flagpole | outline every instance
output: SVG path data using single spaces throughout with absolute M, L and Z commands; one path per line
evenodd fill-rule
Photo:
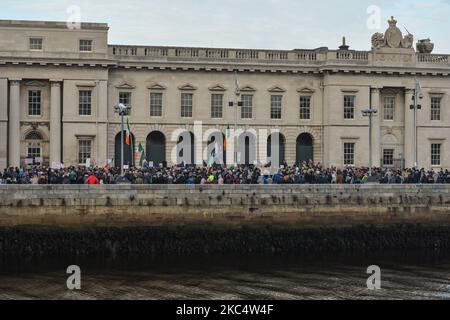
M 124 116 L 122 111 L 121 116 L 121 129 L 122 127 L 121 134 L 121 175 L 123 178 L 124 174 Z
M 236 87 L 235 94 L 235 114 L 234 133 L 234 158 L 235 166 L 237 166 L 238 160 L 238 145 L 237 128 L 238 108 L 238 103 L 240 92 L 240 91 L 237 74 L 237 69 L 235 72 L 235 83 Z

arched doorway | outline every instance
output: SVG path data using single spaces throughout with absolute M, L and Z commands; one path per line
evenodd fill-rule
M 244 132 L 239 136 L 238 143 L 238 164 L 249 166 L 255 164 L 256 160 L 257 151 L 256 144 L 256 137 L 253 133 L 249 132 Z
M 220 165 L 226 165 L 226 150 L 224 146 L 225 140 L 225 135 L 218 131 L 210 135 L 208 139 L 207 148 L 207 163 L 210 164 L 214 163 Z
M 308 133 L 303 133 L 298 136 L 296 143 L 296 162 L 297 164 L 301 164 L 303 162 L 307 162 L 311 160 L 314 161 L 313 151 L 313 137 Z
M 124 142 L 124 165 L 129 165 L 127 166 L 133 167 L 135 164 L 134 158 L 135 142 L 135 138 L 133 134 L 131 132 L 131 143 L 132 144 L 128 145 Z M 114 162 L 116 167 L 121 167 L 121 134 L 120 132 L 116 135 L 115 140 L 115 157 Z M 126 132 L 124 130 L 124 139 L 125 141 L 125 136 Z
M 272 166 L 276 166 L 281 165 L 284 161 L 285 163 L 285 138 L 283 134 L 277 132 L 270 134 L 267 140 L 267 153 L 268 161 L 270 161 L 272 165 Z M 274 146 L 274 150 L 278 149 L 278 161 L 274 161 L 274 159 L 272 159 L 272 146 L 273 148 Z M 272 138 L 273 139 L 273 147 L 272 145 Z
M 177 146 L 177 164 L 179 165 L 184 163 L 186 165 L 195 165 L 195 135 L 191 132 L 185 131 L 179 135 Z
M 147 161 L 152 162 L 155 167 L 157 167 L 161 164 L 165 165 L 166 161 L 166 139 L 163 133 L 159 131 L 153 131 L 147 136 L 146 143 L 146 157 Z
M 25 136 L 26 153 L 25 156 L 25 165 L 48 165 L 49 161 L 48 157 L 44 157 L 44 153 L 46 153 L 43 135 L 39 131 L 35 130 L 30 130 Z

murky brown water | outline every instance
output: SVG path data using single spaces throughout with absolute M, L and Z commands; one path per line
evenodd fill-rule
M 278 257 L 254 258 L 207 258 L 142 261 L 78 262 L 82 272 L 82 290 L 74 292 L 66 289 L 66 267 L 77 262 L 23 262 L 13 266 L 8 262 L 3 261 L 0 277 L 0 299 L 243 299 L 450 299 L 450 259 L 423 259 L 417 256 L 413 259 L 381 258 L 341 258 L 333 262 L 313 259 L 306 261 L 302 259 Z M 372 264 L 378 264 L 382 270 L 382 291 L 369 291 L 366 286 L 367 267 Z

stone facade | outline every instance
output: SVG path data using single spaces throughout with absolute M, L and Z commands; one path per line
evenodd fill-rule
M 342 167 L 346 165 L 369 166 L 369 121 L 360 111 L 371 107 L 379 110 L 378 116 L 373 119 L 372 138 L 373 143 L 372 164 L 376 166 L 411 167 L 415 161 L 413 97 L 417 79 L 421 87 L 421 109 L 417 111 L 417 165 L 429 168 L 450 168 L 450 108 L 449 56 L 414 52 L 412 35 L 403 36 L 392 18 L 386 33 L 373 35 L 371 51 L 353 51 L 344 45 L 338 50 L 323 48 L 312 50 L 263 50 L 107 45 L 108 25 L 84 23 L 79 30 L 69 30 L 63 22 L 0 21 L 0 134 L 0 167 L 22 165 L 31 158 L 42 160 L 44 164 L 59 163 L 74 165 L 89 157 L 92 164 L 103 166 L 110 159 L 117 159 L 117 135 L 121 132 L 120 117 L 113 111 L 121 96 L 127 96 L 132 107 L 129 119 L 136 148 L 140 143 L 148 150 L 154 150 L 151 133 L 160 132 L 165 136 L 159 140 L 164 159 L 170 164 L 177 137 L 171 137 L 175 129 L 183 128 L 193 132 L 194 121 L 202 121 L 204 131 L 215 127 L 225 134 L 227 127 L 234 128 L 235 110 L 227 104 L 235 99 L 235 73 L 239 79 L 241 95 L 253 96 L 251 119 L 237 118 L 238 127 L 246 129 L 279 129 L 285 139 L 284 158 L 289 164 L 310 157 L 327 165 Z M 192 94 L 192 117 L 181 117 L 181 101 L 183 93 Z M 161 116 L 150 115 L 151 93 L 163 95 Z M 212 118 L 212 95 L 221 95 L 222 115 Z M 271 115 L 272 96 L 281 96 L 281 118 Z M 196 138 L 195 152 L 201 152 L 208 142 Z M 300 108 L 306 97 L 303 112 L 310 107 L 301 120 Z M 234 159 L 227 154 L 228 163 Z M 266 148 L 263 142 L 258 148 Z

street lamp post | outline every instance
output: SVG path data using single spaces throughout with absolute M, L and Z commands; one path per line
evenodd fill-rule
M 116 113 L 120 115 L 121 117 L 121 175 L 123 178 L 124 174 L 124 116 L 127 115 L 131 107 L 120 103 L 114 107 Z
M 413 136 L 414 141 L 413 146 L 414 144 L 414 167 L 417 168 L 418 166 L 418 140 L 417 119 L 417 111 L 422 109 L 421 108 L 423 107 L 419 104 L 419 99 L 421 100 L 423 99 L 423 95 L 419 81 L 416 78 L 415 91 L 414 89 L 413 101 L 413 105 L 410 106 L 410 109 L 414 111 L 414 138 Z
M 229 106 L 235 108 L 234 131 L 234 163 L 236 167 L 238 163 L 238 139 L 237 132 L 238 112 L 238 108 L 242 106 L 242 102 L 239 101 L 240 93 L 241 95 L 240 86 L 237 75 L 237 70 L 235 73 L 235 100 L 231 102 L 229 102 Z
M 372 120 L 373 116 L 377 115 L 378 111 L 379 110 L 375 109 L 369 108 L 370 109 L 366 109 L 362 110 L 362 115 L 365 117 L 369 117 L 369 180 L 371 176 L 372 178 Z

